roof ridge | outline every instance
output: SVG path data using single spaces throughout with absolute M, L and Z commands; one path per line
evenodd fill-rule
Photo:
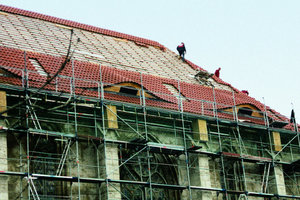
M 59 24 L 75 28 L 81 29 L 92 32 L 98 33 L 109 36 L 125 39 L 135 42 L 144 44 L 158 47 L 163 50 L 167 49 L 166 48 L 166 47 L 159 43 L 155 41 L 144 38 L 139 37 L 123 33 L 106 29 L 82 23 L 77 22 L 70 20 L 64 19 L 43 14 L 37 12 L 31 11 L 26 10 L 0 4 L 0 11 L 2 11 L 14 14 L 21 15 L 50 22 Z

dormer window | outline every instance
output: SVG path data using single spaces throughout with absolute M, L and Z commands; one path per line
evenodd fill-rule
M 141 86 L 138 84 L 130 82 L 123 82 L 125 83 L 120 83 L 116 85 L 109 86 L 103 89 L 106 91 L 123 94 L 123 95 L 140 96 L 141 96 L 142 90 Z M 150 94 L 145 90 L 144 89 L 144 94 L 146 98 L 155 98 L 154 96 Z
M 248 104 L 241 104 L 236 106 L 237 115 L 243 117 L 259 118 L 263 118 L 263 113 L 256 107 L 252 105 Z M 232 114 L 234 111 L 233 107 L 229 108 L 226 108 L 221 111 L 222 112 L 229 114 Z
M 253 111 L 252 110 L 252 109 L 245 107 L 241 107 L 240 109 L 239 107 L 238 114 L 239 115 L 246 115 L 251 116 Z
M 130 95 L 132 95 L 136 96 L 138 94 L 138 90 L 137 89 L 133 87 L 127 87 L 129 86 L 125 87 L 127 86 L 123 87 L 125 86 L 121 87 L 119 92 L 122 93 Z
M 263 116 L 262 112 L 257 109 L 258 108 L 254 106 L 249 104 L 245 104 L 237 106 L 237 114 L 242 116 L 246 116 L 258 118 L 263 118 Z

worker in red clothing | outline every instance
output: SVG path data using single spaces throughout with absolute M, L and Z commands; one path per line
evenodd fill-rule
M 220 74 L 220 72 L 221 68 L 219 68 L 215 71 L 214 75 L 219 78 Z
M 249 92 L 246 90 L 245 90 L 240 91 L 245 94 L 249 95 Z
M 186 49 L 184 44 L 182 41 L 181 44 L 177 46 L 177 50 L 179 54 L 179 55 L 182 59 L 182 61 L 186 61 L 184 59 L 184 54 L 186 53 Z

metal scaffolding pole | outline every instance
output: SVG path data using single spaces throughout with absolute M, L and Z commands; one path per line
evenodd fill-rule
M 27 153 L 26 151 L 27 157 L 26 155 L 27 161 L 27 180 L 31 179 L 30 178 L 30 146 L 29 141 L 30 143 L 29 136 L 29 117 L 28 119 L 29 111 L 29 107 L 27 99 L 25 100 L 26 112 L 25 110 L 26 125 L 26 143 Z M 28 71 L 27 66 L 26 51 L 24 51 L 24 55 L 25 73 L 25 98 L 28 98 Z M 30 200 L 30 195 L 31 187 L 28 181 L 28 199 Z
M 146 107 L 145 94 L 143 84 L 143 78 L 142 73 L 140 73 L 141 89 L 141 93 L 143 94 L 139 94 L 142 96 L 142 100 L 143 114 L 144 120 L 145 136 L 145 140 L 148 141 L 148 136 L 147 119 L 147 114 Z M 149 186 L 150 194 L 150 200 L 153 200 L 152 187 L 151 167 L 150 160 L 150 147 L 148 147 L 147 150 L 147 160 L 148 170 L 149 180 L 150 188 Z
M 71 88 L 72 88 L 71 92 L 73 93 L 74 105 L 74 122 L 75 134 L 76 152 L 76 158 L 77 168 L 77 172 L 78 182 L 77 180 L 78 186 L 78 196 L 79 200 L 81 199 L 81 194 L 80 189 L 81 191 L 80 184 L 80 167 L 79 152 L 78 135 L 77 118 L 77 111 L 76 94 L 76 90 L 75 75 L 75 71 L 74 60 L 73 58 L 71 62 L 72 68 L 72 75 Z
M 264 107 L 265 125 L 266 125 L 268 137 L 270 146 L 270 150 L 272 158 L 272 165 L 269 164 L 268 169 L 266 176 L 266 185 L 264 189 L 264 191 L 267 191 L 268 181 L 269 181 L 270 169 L 272 166 L 273 170 L 276 183 L 278 180 L 277 181 L 277 176 L 275 174 L 275 167 L 274 169 L 275 165 L 274 158 L 275 158 L 273 149 L 272 145 L 272 141 L 270 127 L 268 116 L 267 110 L 264 97 L 263 96 Z
M 96 182 L 100 185 L 105 182 L 106 186 L 107 198 L 109 198 L 109 190 L 112 187 L 122 194 L 126 198 L 122 191 L 110 183 L 128 184 L 122 180 L 110 180 L 109 177 L 112 172 L 108 173 L 107 162 L 109 146 L 106 146 L 113 143 L 122 144 L 128 143 L 121 141 L 113 141 L 108 139 L 109 133 L 105 123 L 105 109 L 108 109 L 130 128 L 136 132 L 139 136 L 145 138 L 147 142 L 150 135 L 148 132 L 151 126 L 164 126 L 168 128 L 169 124 L 167 125 L 152 122 L 146 117 L 152 116 L 146 104 L 145 89 L 143 85 L 143 74 L 140 72 L 141 82 L 141 86 L 140 95 L 141 105 L 135 106 L 135 113 L 138 106 L 139 110 L 142 106 L 143 113 L 136 113 L 136 129 L 132 127 L 126 118 L 123 119 L 111 110 L 107 107 L 105 103 L 112 102 L 118 106 L 120 102 L 105 100 L 104 95 L 104 86 L 102 80 L 102 68 L 100 63 L 100 83 L 98 82 L 99 99 L 95 102 L 101 102 L 102 125 L 103 137 L 103 147 L 105 171 L 105 179 L 100 181 L 100 167 L 99 154 L 98 150 L 96 151 L 97 155 L 97 178 Z M 189 160 L 188 139 L 189 135 L 187 135 L 185 120 L 187 115 L 195 117 L 197 115 L 188 114 L 184 113 L 183 100 L 180 89 L 180 81 L 178 81 L 178 88 L 179 92 L 178 97 L 178 110 L 175 114 L 180 114 L 180 118 L 181 122 L 184 146 L 180 152 L 185 154 L 188 185 L 184 186 L 179 186 L 164 184 L 160 185 L 155 182 L 152 182 L 151 165 L 150 152 L 157 152 L 153 150 L 155 147 L 143 144 L 136 144 L 128 142 L 131 145 L 145 145 L 141 151 L 147 152 L 147 161 L 149 177 L 149 182 L 145 183 L 136 183 L 149 188 L 150 199 L 152 200 L 156 188 L 179 188 L 183 190 L 188 189 L 189 193 L 189 199 L 192 199 L 192 189 L 206 190 L 210 190 L 210 188 L 197 187 L 191 186 L 190 170 L 191 164 Z M 29 114 L 33 111 L 30 106 L 30 98 L 33 99 L 33 96 L 28 95 L 31 90 L 29 88 L 29 84 L 28 71 L 26 61 L 26 52 L 24 52 L 25 70 L 24 72 L 25 104 L 26 130 L 23 131 L 26 132 L 27 161 L 26 178 L 32 181 L 30 174 L 30 153 L 33 157 L 32 151 L 30 151 L 30 140 L 31 134 L 29 127 L 35 126 L 37 130 L 42 128 L 39 125 L 35 123 L 36 118 L 35 113 L 31 114 L 35 117 L 31 120 Z M 81 127 L 81 121 L 77 112 L 80 110 L 80 97 L 76 96 L 76 82 L 74 64 L 74 60 L 72 60 L 72 78 L 70 82 L 71 94 L 74 100 L 74 121 L 75 133 L 76 151 L 77 177 L 72 182 L 78 182 L 78 198 L 81 199 L 80 184 L 83 183 L 80 172 L 81 163 L 79 162 L 80 158 L 79 151 L 80 145 L 79 140 L 78 127 Z M 228 199 L 228 194 L 234 193 L 235 194 L 241 193 L 242 191 L 233 192 L 228 190 L 228 183 L 226 178 L 224 161 L 226 155 L 221 154 L 224 148 L 221 137 L 220 128 L 222 131 L 222 118 L 218 116 L 218 108 L 214 86 L 212 87 L 214 100 L 213 105 L 213 114 L 216 120 L 218 139 L 220 154 L 220 163 L 223 176 L 222 178 L 224 183 L 221 189 L 217 190 L 211 189 L 214 191 L 222 192 L 225 194 L 225 198 Z M 247 151 L 243 151 L 243 142 L 240 131 L 243 131 L 243 122 L 239 122 L 234 91 L 232 91 L 233 99 L 234 102 L 233 117 L 236 124 L 236 128 L 239 138 L 238 143 L 241 154 L 239 158 L 241 161 L 243 173 L 244 192 L 246 193 L 247 189 L 247 182 L 244 162 L 248 162 L 251 159 L 243 156 L 248 154 Z M 274 160 L 296 137 L 300 137 L 296 128 L 296 136 L 290 141 L 274 156 L 271 131 L 275 129 L 270 128 L 268 117 L 268 112 L 265 105 L 265 125 L 267 128 L 269 139 L 271 153 L 273 157 L 272 162 L 273 166 L 280 162 Z M 96 137 L 99 137 L 97 123 L 97 107 L 94 105 L 93 115 L 86 111 L 85 116 L 91 115 L 94 119 L 94 133 Z M 140 134 L 138 129 L 139 125 L 137 114 L 143 115 L 145 132 Z M 61 175 L 66 158 L 64 151 L 60 161 L 57 176 Z M 173 127 L 176 137 L 180 127 L 176 128 L 176 122 L 174 117 L 172 129 Z M 45 135 L 49 133 L 47 130 L 40 130 L 40 135 Z M 28 198 L 33 197 L 29 191 L 33 191 L 29 183 Z M 131 157 L 116 168 L 120 171 L 120 167 L 128 162 Z M 20 166 L 22 163 L 21 145 L 20 148 Z M 263 181 L 268 182 L 269 171 Z M 99 192 L 99 198 L 101 198 L 100 188 L 98 188 Z M 69 117 L 67 112 L 67 120 L 69 123 Z M 218 155 L 212 153 L 207 155 Z M 22 180 L 20 186 L 22 191 Z M 194 153 L 204 153 L 198 151 Z M 68 151 L 69 146 L 66 146 L 67 150 Z M 262 192 L 266 192 L 266 190 L 262 190 Z M 160 116 L 158 114 L 154 116 Z
M 214 109 L 213 109 L 215 114 L 214 114 L 216 118 L 217 128 L 218 138 L 219 148 L 220 152 L 222 152 L 222 142 L 220 131 L 219 122 L 217 107 L 216 97 L 215 93 L 215 89 L 214 86 L 212 86 L 214 102 L 213 107 L 214 105 Z M 225 170 L 224 165 L 224 158 L 222 153 L 220 155 L 220 156 L 222 171 L 223 176 L 223 180 L 224 188 L 223 188 L 225 191 L 225 199 L 228 200 L 228 196 L 227 187 Z
M 92 142 L 94 146 L 96 153 L 97 169 L 97 178 L 100 179 L 100 166 L 99 155 L 98 146 L 96 145 L 95 144 L 93 140 L 92 141 Z M 94 109 L 93 107 L 94 115 L 94 128 L 96 139 L 98 136 L 97 119 L 97 107 L 95 103 L 94 105 Z M 98 199 L 100 200 L 101 198 L 101 193 L 100 188 L 101 184 L 97 184 Z
M 23 160 L 22 162 L 23 157 L 22 159 L 23 156 L 22 151 L 22 146 L 20 141 L 19 144 L 19 160 L 20 158 L 19 162 L 20 168 L 20 172 L 23 171 L 23 162 L 22 164 Z M 20 177 L 20 192 L 21 190 L 19 197 L 20 195 L 21 200 L 23 197 L 23 184 L 22 177 Z
M 272 144 L 271 134 L 270 129 L 268 115 L 266 106 L 264 97 L 263 99 L 264 105 L 264 110 L 265 122 L 266 126 L 269 139 L 270 149 L 270 150 L 272 157 L 273 158 L 274 154 Z M 274 158 L 273 160 L 272 158 L 273 165 L 274 167 Z
M 103 138 L 104 138 L 103 145 L 104 160 L 105 176 L 106 189 L 107 197 L 105 198 L 109 199 L 109 181 L 107 169 L 107 163 L 106 158 L 107 160 L 106 143 L 106 136 L 107 134 L 105 126 L 105 117 L 104 108 L 108 109 L 107 108 L 104 104 L 104 88 L 102 80 L 102 66 L 101 64 L 99 65 L 100 85 L 101 96 L 100 100 L 102 115 L 102 120 Z
M 71 145 L 71 143 L 72 141 L 68 139 L 66 142 L 65 147 L 64 147 L 62 155 L 57 169 L 56 174 L 56 175 L 60 176 L 62 172 L 66 159 L 68 155 L 69 149 Z M 62 142 L 63 144 L 63 141 Z
M 142 138 L 145 139 L 145 137 L 137 131 L 128 123 L 123 119 L 116 113 L 108 107 L 106 106 L 104 102 L 101 104 L 114 115 L 119 119 L 130 128 Z
M 180 82 L 178 79 L 178 110 L 179 108 L 182 123 L 182 127 L 184 143 L 184 148 L 185 160 L 187 173 L 188 187 L 187 186 L 189 193 L 189 199 L 192 200 L 192 193 L 191 186 L 189 165 L 189 155 L 187 149 L 187 144 L 185 128 L 184 117 L 184 112 L 182 99 L 181 95 Z
M 278 151 L 274 157 L 274 159 L 289 145 L 297 138 L 298 138 L 298 145 L 300 148 L 300 134 L 298 130 L 298 124 L 297 126 L 295 115 L 293 121 L 293 122 L 296 135 L 291 139 L 290 139 L 288 143 L 284 145 L 280 151 Z
M 235 113 L 236 127 L 237 132 L 238 134 L 239 140 L 238 140 L 239 142 L 240 154 L 243 155 L 242 146 L 242 140 L 240 132 L 239 124 L 238 113 L 237 113 L 235 97 L 234 91 L 232 91 L 233 100 L 234 104 L 234 108 L 233 112 Z M 248 191 L 247 188 L 246 176 L 245 169 L 244 160 L 245 159 L 241 158 L 242 169 L 243 173 L 243 178 L 244 190 L 247 191 Z

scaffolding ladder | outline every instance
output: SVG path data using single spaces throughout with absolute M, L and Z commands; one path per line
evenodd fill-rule
M 262 181 L 261 190 L 262 193 L 266 193 L 267 192 L 269 177 L 271 165 L 271 163 L 265 163 L 264 166 L 264 170 L 263 177 Z
M 30 106 L 26 105 L 28 106 L 28 110 L 30 115 L 35 128 L 35 129 L 39 129 L 42 130 L 42 129 L 37 116 L 33 108 L 32 107 L 32 103 L 28 94 L 27 93 L 26 98 Z
M 40 200 L 39 195 L 38 197 L 38 193 L 35 186 L 33 182 L 33 180 L 31 176 L 27 177 L 24 178 L 27 179 L 28 183 L 28 185 L 29 189 L 32 194 L 33 199 L 36 200 Z
M 56 176 L 61 176 L 62 171 L 67 157 L 68 155 L 69 150 L 71 145 L 71 141 L 69 138 L 66 142 L 61 158 L 56 172 Z

